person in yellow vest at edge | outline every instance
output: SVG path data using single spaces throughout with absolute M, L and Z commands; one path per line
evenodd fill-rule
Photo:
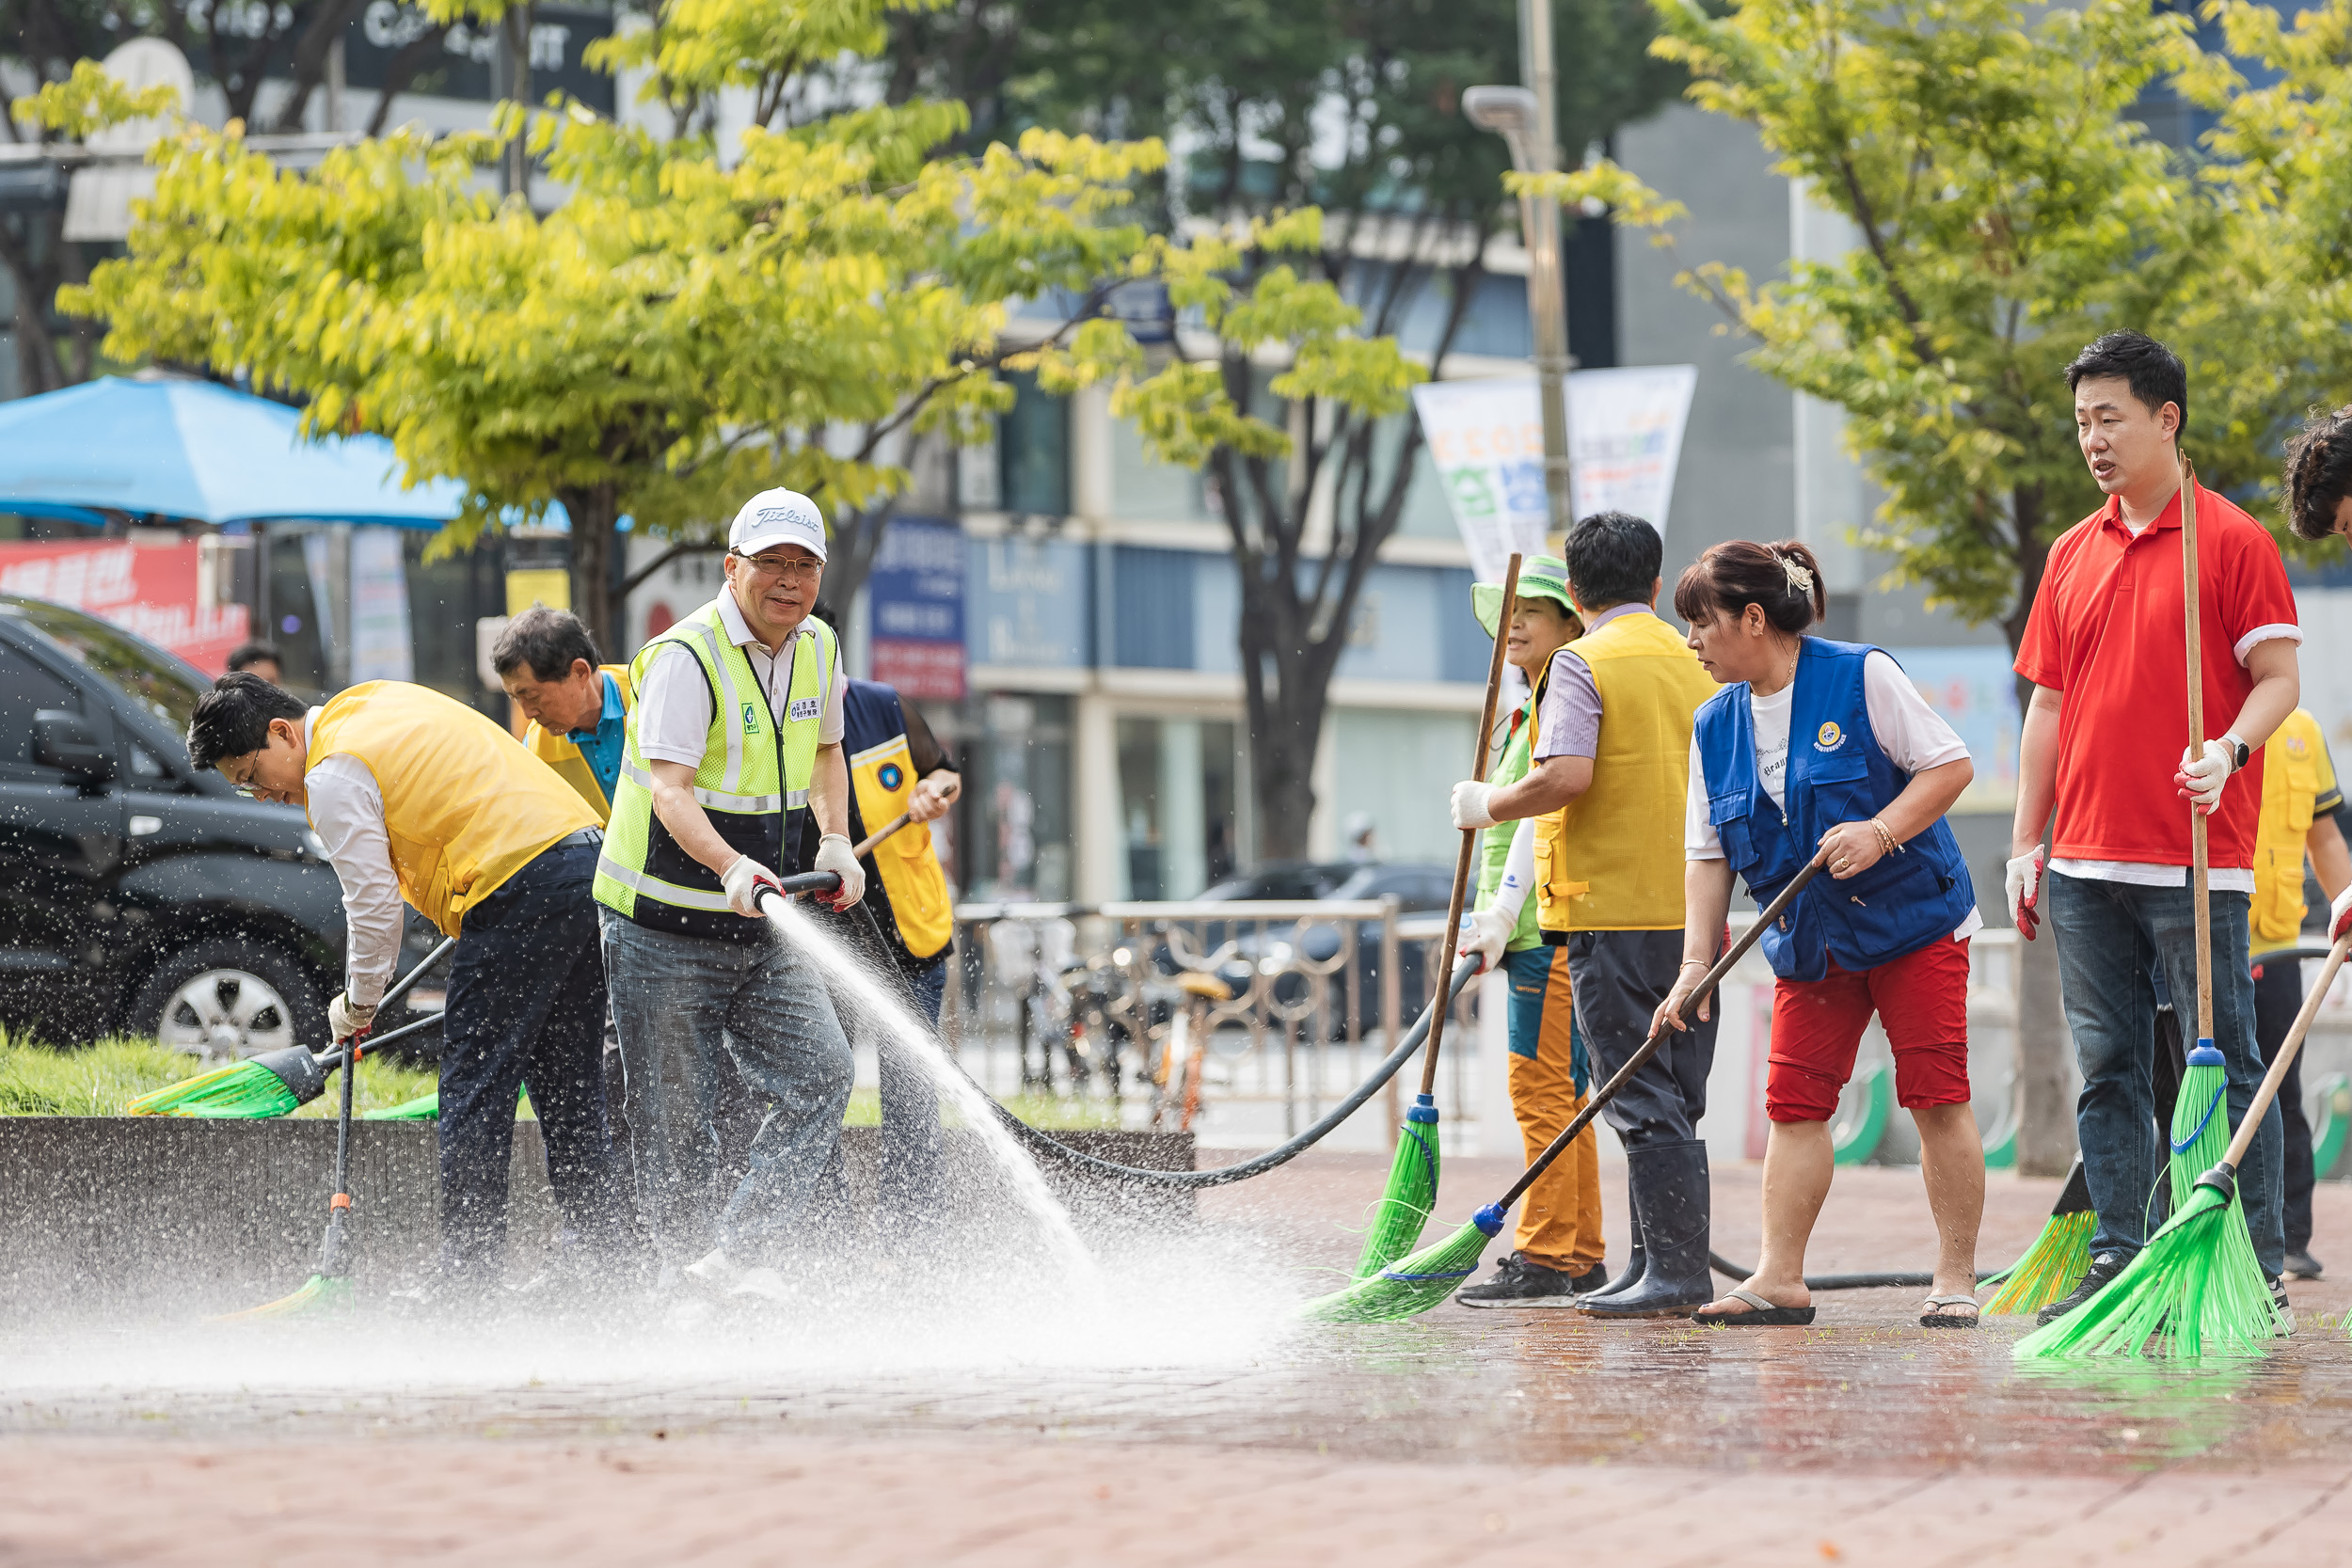
M 1458 830 L 1537 817 L 1531 863 L 1544 942 L 1566 947 L 1578 1028 L 1604 1082 L 1637 1052 L 1677 975 L 1683 927 L 1683 804 L 1695 711 L 1716 689 L 1681 634 L 1653 612 L 1661 583 L 1662 541 L 1647 521 L 1613 511 L 1582 517 L 1569 531 L 1565 550 L 1568 585 L 1586 633 L 1553 656 L 1537 712 L 1533 771 L 1510 786 L 1463 781 L 1453 788 L 1453 818 Z M 1628 1270 L 1598 1291 L 1574 1298 L 1577 1309 L 1596 1317 L 1686 1316 L 1710 1300 L 1708 1175 L 1705 1143 L 1697 1137 L 1717 1030 L 1712 1019 L 1666 1037 L 1656 1054 L 1602 1112 L 1626 1148 L 1633 1245 Z
M 1567 948 L 1544 943 L 1531 888 L 1534 820 L 1522 817 L 1514 832 L 1498 827 L 1482 834 L 1477 910 L 1462 937 L 1459 952 L 1480 956 L 1482 970 L 1501 968 L 1508 982 L 1508 1090 L 1528 1158 L 1534 1158 L 1582 1107 L 1590 1078 L 1589 1059 L 1575 1022 Z M 1480 1309 L 1563 1307 L 1607 1284 L 1597 1160 L 1597 1130 L 1589 1126 L 1527 1195 L 1511 1252 L 1488 1279 L 1456 1292 L 1457 1302 Z M 1583 631 L 1569 596 L 1565 562 L 1534 555 L 1522 565 L 1511 625 L 1500 629 L 1501 584 L 1473 584 L 1473 612 L 1484 628 L 1505 637 L 1507 659 L 1529 677 L 1531 693 L 1496 734 L 1486 778 L 1498 785 L 1516 784 L 1530 772 L 1534 724 L 1553 656 Z
M 2303 897 L 2306 855 L 2326 897 L 2339 900 L 2352 885 L 2352 858 L 2334 815 L 2344 801 L 2320 724 L 2309 710 L 2297 707 L 2266 742 L 2253 868 L 2255 887 L 2249 912 L 2256 1044 L 2265 1062 L 2282 1044 L 2303 1000 L 2302 965 L 2278 956 L 2300 944 L 2307 908 Z M 2312 1132 L 2302 1095 L 2302 1053 L 2296 1054 L 2279 1096 L 2284 1136 L 2283 1223 L 2285 1273 L 2289 1277 L 2317 1279 L 2323 1268 L 2311 1254 L 2314 1179 Z
M 851 1050 L 818 970 L 771 928 L 757 901 L 760 890 L 803 868 L 839 875 L 838 910 L 861 900 L 866 880 L 847 835 L 850 789 L 842 747 L 844 678 L 834 632 L 814 614 L 827 548 L 824 516 L 805 496 L 772 488 L 747 500 L 730 525 L 721 594 L 644 644 L 629 669 L 637 697 L 596 884 L 625 1081 L 625 1117 L 641 1215 L 661 1258 L 663 1283 L 710 1292 L 782 1293 L 775 1270 L 836 1147 L 853 1080 Z M 723 1050 L 764 1115 L 740 1179 L 720 1203 L 719 1134 L 712 1122 Z M 803 816 L 814 816 L 820 838 L 810 866 L 799 865 Z
M 590 890 L 601 838 L 595 813 L 502 726 L 449 697 L 417 684 L 385 681 L 352 686 L 313 709 L 253 673 L 227 674 L 196 706 L 187 740 L 192 764 L 215 769 L 247 796 L 303 806 L 342 883 L 348 930 L 345 989 L 329 1005 L 331 1033 L 342 1041 L 367 1028 L 393 971 L 402 935 L 404 898 L 457 942 L 450 965 L 439 1081 L 440 1259 L 443 1289 L 459 1300 L 495 1289 L 502 1273 L 511 1145 L 518 1093 L 527 1087 L 543 1133 L 548 1180 L 573 1243 L 561 1268 L 574 1284 L 620 1260 L 629 1236 L 615 1180 L 599 1064 L 606 984 Z

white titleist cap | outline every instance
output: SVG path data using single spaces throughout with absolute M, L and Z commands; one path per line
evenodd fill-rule
M 822 513 L 809 498 L 788 489 L 775 488 L 759 493 L 744 503 L 731 523 L 728 538 L 729 550 L 748 558 L 777 545 L 797 545 L 808 550 L 821 562 L 826 559 L 826 530 Z

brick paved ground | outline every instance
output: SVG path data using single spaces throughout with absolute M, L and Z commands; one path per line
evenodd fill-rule
M 0 1330 L 0 1563 L 616 1562 L 1019 1563 L 1557 1562 L 1588 1552 L 1649 1563 L 2329 1562 L 2352 1558 L 2352 1350 L 2338 1325 L 2352 1289 L 2298 1287 L 2299 1336 L 2256 1364 L 2021 1375 L 2007 1354 L 2016 1324 L 1937 1335 L 1915 1327 L 1916 1291 L 1827 1297 L 1816 1330 L 1719 1332 L 1447 1308 L 1407 1324 L 1238 1339 L 1202 1354 L 1165 1354 L 1192 1312 L 1231 1331 L 1211 1296 L 1124 1322 L 1135 1349 L 1057 1357 L 1009 1333 L 1020 1366 L 938 1349 L 949 1320 L 861 1342 L 860 1354 L 653 1356 L 630 1335 L 611 1335 L 564 1359 L 534 1337 L 464 1361 L 462 1343 L 402 1344 L 400 1325 L 358 1324 L 343 1339 L 176 1339 L 114 1327 L 60 1351 L 51 1336 Z M 1381 1162 L 1334 1155 L 1209 1197 L 1211 1234 L 1263 1237 L 1263 1269 L 1302 1291 L 1311 1269 L 1344 1264 L 1354 1244 L 1339 1227 L 1377 1190 Z M 1841 1171 L 1811 1264 L 1816 1271 L 1924 1266 L 1932 1243 L 1914 1171 Z M 2005 1263 L 2037 1228 L 2057 1184 L 1994 1177 L 1983 1257 Z M 1756 1171 L 1717 1170 L 1717 1251 L 1753 1257 Z M 1456 1160 L 1447 1167 L 1447 1217 L 1508 1180 L 1500 1164 Z M 2323 1188 L 2316 1252 L 2352 1239 L 2352 1189 Z

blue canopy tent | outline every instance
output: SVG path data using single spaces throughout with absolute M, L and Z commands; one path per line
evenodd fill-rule
M 404 490 L 392 444 L 373 435 L 308 442 L 300 437 L 295 409 L 216 385 L 184 378 L 111 378 L 0 404 L 0 512 L 98 521 L 100 513 L 148 515 L 215 524 L 288 519 L 437 528 L 457 515 L 462 490 L 453 481 L 434 481 Z

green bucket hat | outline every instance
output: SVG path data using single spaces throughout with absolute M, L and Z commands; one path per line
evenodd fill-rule
M 1572 614 L 1579 613 L 1568 591 L 1565 561 L 1555 557 L 1540 555 L 1524 558 L 1516 588 L 1519 598 L 1549 597 Z M 1490 637 L 1498 634 L 1503 591 L 1501 583 L 1473 583 L 1472 602 L 1475 618 Z

